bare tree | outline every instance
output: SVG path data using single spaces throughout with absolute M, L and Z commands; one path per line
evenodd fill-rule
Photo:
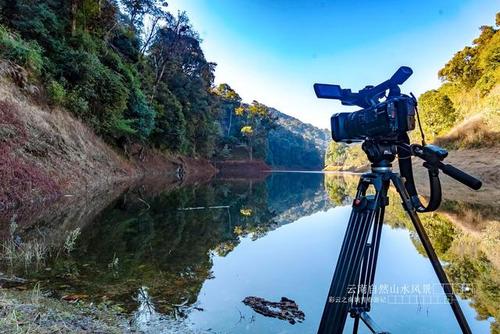
M 165 25 L 159 29 L 155 36 L 153 43 L 150 49 L 151 59 L 155 77 L 153 85 L 151 98 L 154 98 L 158 85 L 164 77 L 167 66 L 170 62 L 175 60 L 183 51 L 180 44 L 187 39 L 195 40 L 199 40 L 198 36 L 192 29 L 187 16 L 185 12 L 179 12 L 176 18 L 171 15 L 167 16 L 166 19 Z

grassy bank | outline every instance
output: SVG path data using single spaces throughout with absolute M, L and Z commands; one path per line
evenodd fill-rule
M 89 304 L 75 299 L 72 303 L 48 297 L 37 287 L 26 291 L 0 289 L 0 333 L 7 333 L 120 333 L 128 333 L 132 331 L 125 318 L 120 315 L 119 310 L 108 306 L 104 304 L 98 305 Z

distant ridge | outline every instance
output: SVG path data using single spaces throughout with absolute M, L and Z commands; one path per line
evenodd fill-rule
M 270 115 L 276 119 L 277 127 L 269 133 L 268 139 L 270 152 L 266 162 L 274 167 L 292 169 L 321 170 L 324 166 L 324 158 L 326 150 L 330 141 L 330 134 L 328 130 L 318 128 L 310 124 L 301 121 L 274 108 L 269 108 Z

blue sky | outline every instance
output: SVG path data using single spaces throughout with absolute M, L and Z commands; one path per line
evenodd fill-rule
M 478 28 L 483 24 L 493 25 L 496 12 L 500 10 L 500 3 L 493 0 L 349 1 L 218 0 L 170 0 L 169 5 L 171 11 L 185 10 L 203 40 L 202 45 L 207 59 L 217 63 L 216 83 L 226 82 L 238 92 L 246 102 L 250 102 L 254 99 L 307 122 L 323 128 L 329 128 L 329 118 L 333 112 L 357 109 L 344 107 L 337 101 L 316 99 L 311 85 L 316 82 L 341 84 L 345 88 L 360 89 L 369 84 L 376 84 L 386 79 L 401 65 L 407 65 L 413 68 L 414 74 L 403 87 L 402 92 L 412 91 L 417 95 L 440 85 L 436 73 L 456 52 L 472 42 L 479 32 Z

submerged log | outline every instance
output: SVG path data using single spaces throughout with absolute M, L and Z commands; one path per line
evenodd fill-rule
M 290 324 L 294 324 L 297 322 L 301 322 L 305 319 L 305 315 L 303 311 L 299 310 L 298 305 L 292 300 L 285 297 L 281 298 L 280 302 L 272 302 L 259 297 L 249 296 L 244 299 L 243 302 L 245 305 L 249 306 L 256 312 L 265 316 L 270 317 L 277 318 L 283 320 L 287 320 Z

